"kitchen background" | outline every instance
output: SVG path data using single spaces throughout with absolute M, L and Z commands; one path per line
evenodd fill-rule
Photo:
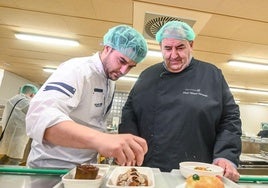
M 238 103 L 240 109 L 242 124 L 242 129 L 245 136 L 256 137 L 261 128 L 261 123 L 268 122 L 268 106 L 253 104 L 242 103 Z M 0 69 L 0 101 L 1 109 L 3 109 L 8 99 L 18 93 L 20 86 L 26 83 L 30 83 L 35 84 L 29 80 L 23 78 L 7 71 Z M 111 113 L 107 122 L 107 126 L 108 131 L 115 132 L 120 121 L 121 113 L 121 109 L 127 99 L 128 93 L 127 91 L 117 91 L 115 94 L 114 100 Z M 132 84 L 133 85 L 134 81 Z M 1 115 L 1 110 L 0 113 Z

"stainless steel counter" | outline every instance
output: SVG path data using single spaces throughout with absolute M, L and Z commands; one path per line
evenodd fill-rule
M 43 176 L 35 175 L 26 175 L 4 174 L 0 174 L 0 187 L 3 188 L 51 188 L 61 181 L 61 180 L 60 176 L 42 175 Z
M 44 175 L 32 174 L 18 174 L 14 173 L 10 174 L 1 172 L 0 175 L 0 187 L 7 188 L 5 187 L 14 188 L 64 188 L 63 184 L 61 182 L 61 176 L 59 175 L 48 175 L 42 174 Z M 185 181 L 183 177 L 180 174 L 179 170 L 175 170 L 170 173 L 160 172 L 159 169 L 153 169 L 155 180 L 156 185 L 155 188 L 181 188 L 182 183 Z M 236 187 L 247 188 L 267 188 L 268 184 L 246 183 L 240 183 L 235 186 Z M 101 187 L 102 188 L 106 188 L 105 184 L 107 180 L 107 178 L 106 178 Z M 107 176 L 108 176 L 112 169 L 113 169 L 112 167 L 110 171 L 109 171 Z M 231 187 L 227 186 L 227 188 Z

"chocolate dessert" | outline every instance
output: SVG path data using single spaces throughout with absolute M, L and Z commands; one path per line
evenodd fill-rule
M 96 179 L 96 178 L 98 174 L 99 168 L 93 165 L 85 164 L 83 165 L 78 165 L 76 168 L 75 179 Z

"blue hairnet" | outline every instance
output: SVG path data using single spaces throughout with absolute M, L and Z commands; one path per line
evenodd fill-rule
M 147 49 L 148 50 L 146 41 L 142 35 L 133 28 L 129 26 L 125 25 L 120 25 L 109 29 L 109 30 L 104 36 L 103 40 L 104 40 L 103 44 L 111 47 L 118 51 L 132 60 L 137 63 L 141 62 L 145 57 L 147 53 Z
M 195 34 L 193 30 L 187 23 L 180 21 L 170 21 L 163 25 L 161 29 L 156 33 L 156 41 L 160 43 L 164 38 L 171 38 L 183 40 L 193 41 L 195 37 Z

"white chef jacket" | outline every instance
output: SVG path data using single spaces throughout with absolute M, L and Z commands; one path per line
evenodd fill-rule
M 94 150 L 69 148 L 51 144 L 43 140 L 44 132 L 47 128 L 52 126 L 60 122 L 68 120 L 72 120 L 78 123 L 100 131 L 106 131 L 106 118 L 110 109 L 114 92 L 115 85 L 114 81 L 108 79 L 103 69 L 103 66 L 98 53 L 89 57 L 74 58 L 67 61 L 60 65 L 56 71 L 49 78 L 31 101 L 26 118 L 26 126 L 27 134 L 33 138 L 32 147 L 26 164 L 31 167 L 73 168 L 78 164 L 88 162 L 95 163 L 97 159 L 97 152 Z
M 0 154 L 5 154 L 10 157 L 13 158 L 22 159 L 23 157 L 24 151 L 26 146 L 29 139 L 30 138 L 26 135 L 26 131 L 25 118 L 28 108 L 29 104 L 31 98 L 23 94 L 18 94 L 8 100 L 3 113 L 2 129 L 3 131 L 6 125 L 6 127 L 3 138 L 0 142 Z M 11 112 L 15 104 L 17 104 L 16 105 L 12 113 Z M 11 117 L 10 118 L 7 124 L 7 122 L 9 115 Z M 21 101 L 17 103 L 20 99 L 22 99 Z

